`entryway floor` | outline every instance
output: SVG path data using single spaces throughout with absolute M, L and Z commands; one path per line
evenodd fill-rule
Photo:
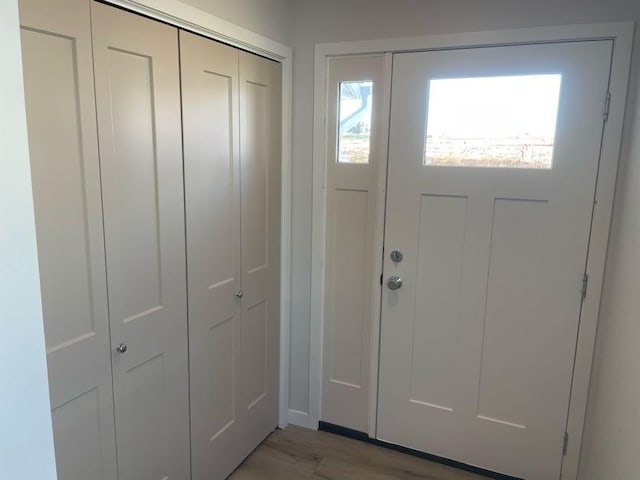
M 486 480 L 486 477 L 474 474 L 374 445 L 328 433 L 309 430 L 289 425 L 285 430 L 278 430 L 268 437 L 243 463 L 231 476 L 229 480 L 292 480 L 296 479 L 333 480 L 384 480 L 399 479 L 414 480 L 418 479 L 433 480 Z

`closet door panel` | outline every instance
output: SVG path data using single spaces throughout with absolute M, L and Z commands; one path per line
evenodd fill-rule
M 239 400 L 238 389 L 240 338 L 240 299 L 235 294 L 240 291 L 240 200 L 239 143 L 238 50 L 181 30 L 180 37 L 183 113 L 188 276 L 192 446 L 192 471 L 194 480 L 225 479 L 244 458 L 237 446 Z
M 97 103 L 102 175 L 111 332 L 113 344 L 114 390 L 120 480 L 185 479 L 189 477 L 189 439 L 185 253 L 178 52 L 177 29 L 102 4 L 92 3 L 92 10 Z
M 240 395 L 244 418 L 243 447 L 249 451 L 277 426 L 279 354 L 280 251 L 281 172 L 281 67 L 278 63 L 244 52 L 240 52 L 241 175 L 242 193 L 241 211 L 242 285 L 245 294 L 242 303 L 241 387 Z
M 20 0 L 20 7 L 24 77 L 39 255 L 49 378 L 58 476 L 62 480 L 116 480 L 116 470 L 114 418 L 102 214 L 92 63 L 89 1 L 82 0 Z
M 162 300 L 160 268 L 161 233 L 158 211 L 159 179 L 156 175 L 157 164 L 153 112 L 154 108 L 152 66 L 151 58 L 112 49 L 108 53 L 112 142 L 114 149 L 112 164 L 116 178 L 109 184 L 109 193 L 115 202 L 109 212 L 111 217 L 108 234 L 118 239 L 118 265 L 109 267 L 121 280 L 116 287 L 116 300 L 112 307 L 112 318 L 120 320 L 130 328 L 148 328 L 147 322 L 155 322 L 154 313 L 161 313 L 164 308 Z M 153 342 L 144 346 L 153 348 Z M 105 175 L 105 180 L 112 180 Z

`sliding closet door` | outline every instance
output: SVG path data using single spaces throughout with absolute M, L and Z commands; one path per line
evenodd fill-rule
M 92 8 L 95 74 L 103 193 L 110 318 L 112 342 L 117 443 L 120 480 L 183 480 L 189 478 L 189 443 L 186 287 L 178 50 L 178 29 L 94 2 Z
M 239 374 L 241 340 L 240 317 L 240 208 L 238 50 L 181 30 L 180 37 L 183 114 L 189 299 L 189 330 L 191 391 L 192 471 L 194 480 L 209 480 L 226 478 L 243 459 L 243 450 L 238 448 Z
M 90 21 L 90 6 L 88 0 L 21 0 L 22 50 L 32 176 L 34 196 L 53 423 L 58 476 L 60 480 L 113 480 L 117 479 L 105 263 L 103 241 L 101 197 L 93 85 Z
M 281 64 L 244 52 L 240 52 L 241 184 L 241 227 L 242 289 L 244 293 L 242 302 L 241 376 L 239 394 L 244 427 L 241 447 L 247 454 L 277 426 L 278 417 L 280 266 L 281 157 Z

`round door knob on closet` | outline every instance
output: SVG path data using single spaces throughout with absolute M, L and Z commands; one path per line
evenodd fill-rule
M 403 283 L 401 277 L 397 275 L 392 275 L 388 280 L 387 285 L 390 290 L 397 290 L 401 288 Z
M 122 354 L 126 352 L 128 347 L 127 346 L 126 344 L 122 343 L 116 347 L 116 349 L 117 351 Z
M 235 292 L 235 295 L 237 298 L 241 298 L 245 295 L 244 294 L 242 290 Z

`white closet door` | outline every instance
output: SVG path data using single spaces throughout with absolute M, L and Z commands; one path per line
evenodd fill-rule
M 53 422 L 58 476 L 62 480 L 113 480 L 117 478 L 106 282 L 99 169 L 93 85 L 89 2 L 84 0 L 21 0 L 22 49 L 32 175 L 33 183 Z
M 241 227 L 242 289 L 244 293 L 242 300 L 240 387 L 239 391 L 243 423 L 242 450 L 247 454 L 276 427 L 278 416 L 280 270 L 281 154 L 281 67 L 278 63 L 244 52 L 240 52 L 241 182 Z
M 177 29 L 98 3 L 92 3 L 94 56 L 104 209 L 111 334 L 112 340 L 117 443 L 120 480 L 183 480 L 189 478 L 189 432 L 184 211 L 181 141 L 178 40 Z
M 241 330 L 240 325 L 240 298 L 236 296 L 240 289 L 240 216 L 238 50 L 181 30 L 180 37 L 183 113 L 189 300 L 189 324 L 193 477 L 198 480 L 225 479 L 244 458 L 243 451 L 238 448 L 239 374 Z

